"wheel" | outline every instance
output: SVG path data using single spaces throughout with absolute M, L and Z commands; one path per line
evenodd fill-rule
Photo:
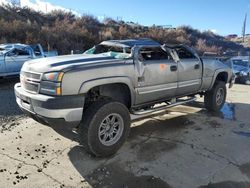
M 104 157 L 109 156 L 115 154 L 118 150 L 123 144 L 128 136 L 130 129 L 130 114 L 126 106 L 121 103 L 110 100 L 103 100 L 97 101 L 93 103 L 85 110 L 83 114 L 83 118 L 79 128 L 80 143 L 87 151 L 96 156 L 100 157 Z
M 204 101 L 205 105 L 205 108 L 210 111 L 216 112 L 220 111 L 224 104 L 226 99 L 226 96 L 227 92 L 225 82 L 219 81 L 214 84 L 213 88 L 205 93 Z

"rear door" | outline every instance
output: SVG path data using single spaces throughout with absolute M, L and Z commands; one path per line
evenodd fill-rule
M 173 59 L 171 54 L 167 51 L 166 51 L 161 47 L 142 47 L 139 51 L 139 60 L 142 66 L 140 68 L 137 79 L 137 90 L 136 103 L 139 104 L 159 100 L 172 98 L 175 95 L 177 87 L 177 64 Z
M 192 51 L 187 48 L 183 46 L 180 46 L 175 48 L 175 50 L 179 58 L 178 61 L 178 81 L 177 96 L 181 95 L 185 95 L 194 93 L 199 90 L 199 89 L 201 85 L 202 73 L 202 64 L 200 60 Z

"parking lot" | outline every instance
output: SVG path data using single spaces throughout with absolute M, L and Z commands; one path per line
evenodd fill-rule
M 221 113 L 212 114 L 203 109 L 202 99 L 189 105 L 175 107 L 143 119 L 138 120 L 133 122 L 130 136 L 125 144 L 114 157 L 101 159 L 92 157 L 78 145 L 78 134 L 71 131 L 72 127 L 64 127 L 60 125 L 49 127 L 38 123 L 24 115 L 17 107 L 13 91 L 14 83 L 19 80 L 16 79 L 0 82 L 0 156 L 0 187 L 116 187 L 128 188 L 139 187 L 194 188 L 225 188 L 229 187 L 250 188 L 250 90 L 250 86 L 235 84 L 233 88 L 228 91 L 227 101 Z

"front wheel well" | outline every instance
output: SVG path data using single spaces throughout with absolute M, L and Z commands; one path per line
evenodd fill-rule
M 85 107 L 87 104 L 87 106 L 94 101 L 99 100 L 102 98 L 109 98 L 116 101 L 123 103 L 127 108 L 130 108 L 131 106 L 131 95 L 129 87 L 126 84 L 122 83 L 115 83 L 111 84 L 108 84 L 97 86 L 94 87 L 87 92 L 86 96 Z

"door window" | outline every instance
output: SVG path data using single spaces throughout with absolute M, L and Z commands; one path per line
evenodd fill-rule
M 29 56 L 30 54 L 28 50 L 26 49 L 15 49 L 11 51 L 8 55 L 9 56 Z
M 171 60 L 173 59 L 171 55 L 167 52 L 165 51 L 160 47 L 154 47 L 150 48 L 142 48 L 140 51 L 140 55 L 139 53 L 140 57 L 139 56 L 140 60 L 146 61 L 150 61 L 165 60 Z
M 192 53 L 186 49 L 182 47 L 178 47 L 175 49 L 180 59 L 195 59 L 196 58 L 193 53 Z

